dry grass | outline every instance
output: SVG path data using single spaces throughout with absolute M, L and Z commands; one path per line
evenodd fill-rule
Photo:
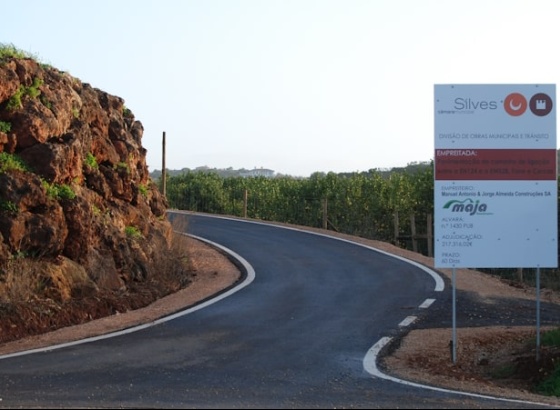
M 186 232 L 187 222 L 183 220 L 173 224 L 174 232 L 167 252 L 160 252 L 156 254 L 153 263 L 153 267 L 151 270 L 154 276 L 150 279 L 163 282 L 169 291 L 168 293 L 174 292 L 187 286 L 192 282 L 192 268 L 189 253 L 189 242 L 188 237 L 179 232 Z
M 128 281 L 125 288 L 114 290 L 101 288 L 95 284 L 81 265 L 64 258 L 49 260 L 37 258 L 14 258 L 0 268 L 0 343 L 20 339 L 27 336 L 41 334 L 68 326 L 84 323 L 96 319 L 143 308 L 164 297 L 190 286 L 198 275 L 189 254 L 193 240 L 179 233 L 173 233 L 170 239 L 159 238 L 152 242 L 152 256 L 146 265 L 146 276 L 141 280 Z M 186 230 L 185 221 L 182 226 L 175 229 Z M 142 243 L 134 245 L 142 248 Z
M 27 302 L 33 299 L 39 291 L 46 286 L 44 278 L 42 278 L 43 264 L 36 260 L 25 258 L 15 258 L 8 261 L 5 267 L 0 270 L 0 304 Z

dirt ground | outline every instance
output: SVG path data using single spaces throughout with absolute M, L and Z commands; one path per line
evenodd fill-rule
M 535 326 L 485 326 L 463 327 L 457 329 L 456 363 L 452 361 L 449 344 L 452 334 L 450 326 L 439 326 L 426 323 L 427 328 L 412 328 L 394 341 L 380 359 L 379 367 L 384 373 L 417 383 L 488 395 L 493 395 L 556 405 L 560 407 L 560 398 L 551 398 L 531 392 L 536 377 L 551 371 L 550 367 L 560 356 L 558 351 L 541 348 L 537 362 L 534 346 Z M 63 328 L 44 334 L 24 338 L 0 345 L 0 355 L 53 345 L 108 333 L 152 321 L 186 308 L 234 284 L 240 277 L 240 272 L 222 253 L 195 239 L 188 239 L 189 255 L 196 275 L 189 286 L 146 307 L 95 320 L 79 325 Z M 457 270 L 456 289 L 477 295 L 479 303 L 487 303 L 489 310 L 497 298 L 509 300 L 513 303 L 535 300 L 535 290 L 511 285 L 497 278 L 475 271 Z M 433 268 L 433 259 L 384 243 L 316 229 L 311 230 L 341 237 L 419 262 Z M 544 289 L 540 298 L 545 302 L 560 306 L 560 295 Z M 452 271 L 443 270 L 439 272 L 449 279 Z M 549 329 L 543 326 L 541 330 Z

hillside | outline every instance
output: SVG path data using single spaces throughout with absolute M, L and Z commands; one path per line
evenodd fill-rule
M 2 312 L 0 343 L 29 334 L 40 333 L 71 324 L 145 305 L 189 282 L 187 268 L 181 262 L 182 255 L 177 249 L 172 227 L 166 217 L 167 202 L 151 179 L 146 164 L 146 151 L 142 145 L 143 126 L 126 106 L 123 99 L 109 94 L 55 68 L 42 64 L 13 48 L 0 45 L 0 308 Z

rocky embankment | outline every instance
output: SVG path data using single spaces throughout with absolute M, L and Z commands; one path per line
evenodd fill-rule
M 21 309 L 17 320 L 16 305 L 26 302 L 32 311 L 47 300 L 50 308 L 41 308 L 41 319 L 52 323 L 48 327 L 58 326 L 56 316 L 64 310 L 63 303 L 110 294 L 114 297 L 130 294 L 139 284 L 158 281 L 166 267 L 165 262 L 173 243 L 173 230 L 166 216 L 167 201 L 150 179 L 146 161 L 146 151 L 142 146 L 143 126 L 126 106 L 123 99 L 109 94 L 63 72 L 29 58 L 2 56 L 0 60 L 0 309 L 2 313 L 0 341 L 12 338 L 10 329 L 21 325 L 18 320 L 25 320 Z

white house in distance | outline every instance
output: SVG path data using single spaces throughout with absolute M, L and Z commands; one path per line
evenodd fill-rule
M 262 176 L 267 177 L 269 178 L 274 176 L 274 170 L 266 169 L 262 168 L 254 168 L 253 170 L 243 171 L 240 174 L 241 176 L 246 177 L 255 177 Z

